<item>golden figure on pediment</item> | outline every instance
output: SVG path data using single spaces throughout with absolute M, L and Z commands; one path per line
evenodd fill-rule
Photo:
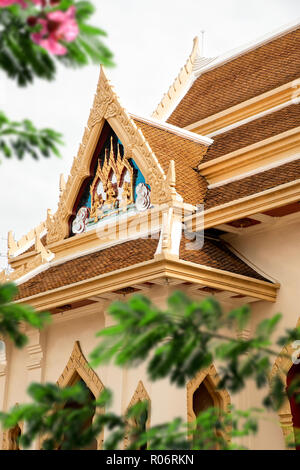
M 114 188 L 112 183 L 110 180 L 107 182 L 106 191 L 106 199 L 105 203 L 108 209 L 109 206 L 112 210 L 113 209 L 116 207 L 117 203 L 117 192 Z
M 133 199 L 132 188 L 131 184 L 129 182 L 125 181 L 123 185 L 122 200 L 120 206 L 122 208 L 123 212 L 126 212 L 127 208 L 127 206 L 133 203 Z
M 101 209 L 103 205 L 103 201 L 104 202 L 101 194 L 99 195 L 96 191 L 94 194 L 93 200 L 91 204 L 91 208 L 90 217 L 93 218 L 94 218 L 94 221 L 96 224 L 101 216 L 102 211 Z

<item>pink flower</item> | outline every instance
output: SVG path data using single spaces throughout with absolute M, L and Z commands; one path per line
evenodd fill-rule
M 79 32 L 75 17 L 76 10 L 74 6 L 71 6 L 66 12 L 60 11 L 54 11 L 47 14 L 45 19 L 40 18 L 37 22 L 43 27 L 38 33 L 33 33 L 31 36 L 34 42 L 35 42 L 53 54 L 58 55 L 63 55 L 67 53 L 67 49 L 58 41 L 62 40 L 69 42 L 75 40 Z
M 0 7 L 4 7 L 11 6 L 11 5 L 16 3 L 21 5 L 24 8 L 28 7 L 27 6 L 26 2 L 23 0 L 0 0 Z
M 6 7 L 16 3 L 21 5 L 24 9 L 25 8 L 27 7 L 27 3 L 23 0 L 0 0 L 0 7 Z M 34 4 L 44 6 L 46 5 L 46 0 L 31 0 Z M 51 4 L 53 3 L 52 1 Z

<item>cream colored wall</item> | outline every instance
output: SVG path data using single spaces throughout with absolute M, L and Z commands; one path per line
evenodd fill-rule
M 283 226 L 273 227 L 263 232 L 236 237 L 230 237 L 230 243 L 245 257 L 263 271 L 281 284 L 276 303 L 271 303 L 260 301 L 252 304 L 252 311 L 251 330 L 253 331 L 258 323 L 265 318 L 269 318 L 278 312 L 282 313 L 283 317 L 274 339 L 284 332 L 286 328 L 294 328 L 300 316 L 299 300 L 300 280 L 300 243 L 299 239 L 300 225 L 299 221 Z M 283 435 L 279 426 L 273 425 L 279 421 L 276 413 L 267 413 L 260 422 L 259 433 L 250 439 L 250 448 L 255 449 L 284 449 Z M 243 403 L 245 408 L 257 406 L 261 406 L 261 401 L 264 395 L 264 390 L 258 391 L 254 384 L 249 384 L 246 390 L 237 397 L 237 403 Z
M 95 332 L 113 323 L 105 312 L 108 302 L 91 307 L 87 307 L 71 312 L 72 317 L 68 319 L 70 312 L 66 313 L 65 317 L 57 316 L 53 323 L 42 333 L 40 338 L 32 337 L 32 355 L 27 354 L 29 350 L 18 350 L 13 348 L 9 355 L 6 379 L 6 397 L 0 397 L 0 403 L 4 398 L 4 409 L 8 409 L 16 403 L 22 403 L 28 400 L 25 391 L 29 382 L 39 377 L 44 382 L 56 382 L 68 361 L 75 342 L 78 340 L 84 355 L 88 358 L 89 354 L 98 343 Z M 300 252 L 299 235 L 300 223 L 295 223 L 282 228 L 252 235 L 231 239 L 232 245 L 260 268 L 281 283 L 277 303 L 259 302 L 252 304 L 252 329 L 258 321 L 279 311 L 284 313 L 283 327 L 294 327 L 300 314 L 297 303 L 299 287 L 299 272 Z M 127 370 L 121 370 L 112 365 L 99 367 L 95 370 L 103 384 L 114 391 L 113 412 L 124 413 L 141 379 L 151 399 L 151 425 L 159 424 L 180 415 L 184 421 L 187 417 L 187 404 L 186 389 L 171 386 L 167 380 L 150 383 L 143 365 Z M 243 440 L 244 444 L 253 449 L 284 449 L 284 443 L 276 414 L 270 413 L 260 424 L 258 435 Z M 249 383 L 246 390 L 231 398 L 233 403 L 239 408 L 247 408 L 253 406 L 260 406 L 263 391 L 258 392 L 253 384 Z M 166 299 L 173 289 L 163 286 L 151 289 L 151 299 L 159 306 L 164 307 Z M 37 342 L 43 353 L 43 359 L 39 362 L 34 354 L 38 355 L 38 349 L 34 349 Z
M 65 368 L 73 349 L 75 341 L 79 341 L 83 353 L 88 361 L 91 352 L 100 341 L 94 334 L 104 327 L 112 324 L 111 318 L 106 314 L 106 308 L 110 302 L 99 303 L 96 313 L 89 313 L 89 306 L 74 312 L 72 318 L 65 320 L 57 315 L 51 325 L 44 330 L 40 338 L 40 346 L 43 352 L 43 358 L 40 365 L 30 370 L 28 368 L 28 349 L 18 350 L 13 347 L 8 363 L 6 378 L 7 390 L 4 410 L 8 410 L 17 403 L 23 403 L 29 400 L 26 391 L 28 385 L 33 381 L 39 381 L 38 376 L 42 382 L 56 382 Z M 125 370 L 110 365 L 98 367 L 94 369 L 103 384 L 112 390 L 114 395 L 112 410 L 116 413 L 121 414 L 125 412 L 141 379 L 151 399 L 151 425 L 159 424 L 180 415 L 186 421 L 186 397 L 185 388 L 179 389 L 170 386 L 167 380 L 157 381 L 152 385 L 148 379 L 144 365 Z M 164 296 L 155 297 L 158 304 L 163 302 L 166 290 L 162 288 L 158 291 L 165 291 Z M 34 443 L 33 448 L 38 449 L 38 443 Z M 66 314 L 70 316 L 70 311 Z

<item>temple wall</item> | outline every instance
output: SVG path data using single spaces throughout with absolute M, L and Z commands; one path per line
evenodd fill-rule
M 282 319 L 276 330 L 275 337 L 283 334 L 286 328 L 294 328 L 300 316 L 299 302 L 300 272 L 299 274 L 300 246 L 299 240 L 300 226 L 299 221 L 257 233 L 231 238 L 230 242 L 239 252 L 267 274 L 281 284 L 276 303 L 272 303 L 261 301 L 252 304 L 252 316 L 251 327 L 253 331 L 258 323 L 265 318 L 269 318 L 279 312 L 283 315 Z M 279 426 L 273 425 L 278 422 L 278 416 L 274 413 L 267 413 L 260 423 L 260 429 L 256 436 L 251 437 L 251 449 L 284 449 L 283 435 Z M 250 384 L 244 394 L 245 407 L 260 406 L 265 391 L 256 389 L 254 384 Z
M 94 334 L 102 328 L 111 324 L 111 318 L 105 313 L 107 305 L 99 304 L 98 310 L 92 309 L 89 313 L 89 307 L 78 309 L 78 313 L 65 320 L 57 318 L 39 337 L 31 340 L 33 345 L 37 342 L 43 352 L 43 358 L 39 363 L 28 356 L 28 349 L 20 350 L 8 347 L 8 366 L 6 372 L 6 383 L 0 402 L 3 402 L 5 411 L 17 403 L 23 403 L 27 401 L 26 389 L 29 383 L 40 378 L 42 382 L 56 382 L 64 369 L 72 352 L 75 341 L 79 341 L 83 353 L 87 359 L 98 342 Z M 230 240 L 233 246 L 260 268 L 281 284 L 277 302 L 273 304 L 264 301 L 252 303 L 252 320 L 251 329 L 255 328 L 257 322 L 280 311 L 284 315 L 280 333 L 287 327 L 294 327 L 300 315 L 298 306 L 299 280 L 298 270 L 300 254 L 299 233 L 300 223 L 293 223 L 288 226 L 244 236 Z M 170 385 L 167 379 L 152 383 L 148 381 L 144 365 L 123 371 L 112 365 L 97 367 L 95 371 L 103 384 L 114 391 L 114 402 L 112 410 L 119 414 L 125 412 L 132 398 L 140 380 L 141 380 L 151 400 L 151 426 L 173 419 L 177 415 L 187 420 L 187 392 L 185 387 L 179 388 Z M 257 436 L 243 439 L 243 444 L 253 449 L 284 449 L 284 443 L 276 413 L 268 413 L 261 422 Z M 249 383 L 245 390 L 230 398 L 237 408 L 260 407 L 264 391 L 258 391 L 253 383 Z M 151 292 L 151 299 L 159 306 L 164 307 L 166 299 L 171 291 L 167 288 L 162 286 Z

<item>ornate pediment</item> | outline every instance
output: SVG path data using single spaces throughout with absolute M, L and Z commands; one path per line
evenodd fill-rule
M 129 214 L 132 215 L 150 208 L 151 204 L 151 190 L 150 186 L 146 184 L 144 176 L 135 162 L 132 158 L 127 158 L 122 144 L 110 127 L 106 124 L 103 132 L 108 135 L 102 146 L 96 150 L 95 156 L 96 160 L 92 166 L 95 168 L 90 177 L 83 185 L 81 189 L 82 195 L 76 204 L 73 211 L 77 215 L 71 217 L 70 230 L 70 235 L 81 233 L 94 228 L 106 220 L 119 215 Z
M 101 68 L 101 72 L 93 105 L 78 154 L 74 159 L 70 174 L 64 189 L 61 193 L 57 210 L 54 215 L 48 210 L 47 221 L 47 244 L 57 242 L 67 237 L 71 234 L 70 224 L 73 223 L 79 209 L 78 204 L 78 196 L 84 183 L 92 176 L 96 179 L 92 190 L 94 195 L 89 214 L 84 210 L 79 213 L 80 220 L 84 220 L 88 214 L 89 219 L 106 216 L 107 210 L 106 205 L 114 205 L 114 209 L 119 211 L 126 206 L 131 206 L 135 197 L 135 205 L 138 196 L 134 191 L 132 180 L 129 180 L 131 170 L 127 163 L 131 160 L 133 169 L 135 164 L 144 177 L 144 186 L 140 186 L 140 201 L 142 205 L 149 195 L 148 191 L 151 187 L 151 204 L 158 204 L 166 201 L 169 195 L 169 189 L 166 176 L 156 157 L 143 135 L 134 122 L 120 104 L 118 98 Z M 124 152 L 121 159 L 118 156 L 118 149 L 113 149 L 115 164 L 110 157 L 105 166 L 97 166 L 95 174 L 91 175 L 91 164 L 105 125 L 106 121 L 119 139 Z M 123 177 L 124 169 L 128 170 L 129 176 Z M 110 179 L 110 172 L 114 172 L 114 180 Z M 108 202 L 102 202 L 100 196 Z M 75 207 L 77 212 L 73 213 Z M 125 182 L 129 183 L 124 186 Z

